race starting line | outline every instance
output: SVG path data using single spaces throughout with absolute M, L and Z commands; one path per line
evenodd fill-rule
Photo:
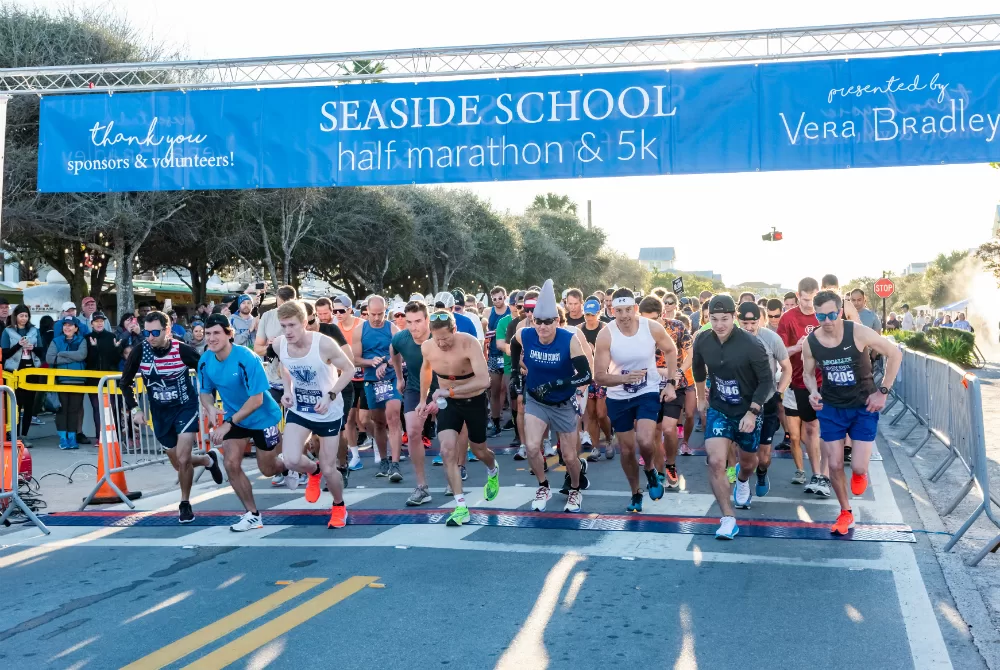
M 714 535 L 719 523 L 718 517 L 651 515 L 585 514 L 515 510 L 470 509 L 470 521 L 465 525 L 560 530 L 619 531 L 703 535 Z M 873 541 L 915 543 L 912 527 L 902 524 L 860 523 L 844 537 L 830 533 L 830 524 L 789 520 L 767 519 L 737 519 L 740 536 L 780 539 Z M 176 512 L 138 513 L 127 511 L 83 511 L 48 514 L 41 518 L 48 526 L 97 527 L 161 527 L 178 525 Z M 350 509 L 347 524 L 354 525 L 443 524 L 452 510 L 435 508 L 406 510 Z M 325 510 L 272 510 L 263 512 L 266 525 L 308 526 L 325 526 L 330 514 Z M 198 527 L 228 526 L 233 524 L 242 516 L 242 511 L 196 511 L 196 518 L 188 525 Z

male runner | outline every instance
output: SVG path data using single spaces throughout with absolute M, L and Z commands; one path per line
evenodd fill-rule
M 814 302 L 820 327 L 809 335 L 802 350 L 805 383 L 809 391 L 809 402 L 819 419 L 824 459 L 828 464 L 833 487 L 842 509 L 830 532 L 845 536 L 855 522 L 848 498 L 843 459 L 845 437 L 849 435 L 853 445 L 851 491 L 857 497 L 867 489 L 869 461 L 876 436 L 879 416 L 899 369 L 902 358 L 901 352 L 886 339 L 865 326 L 839 318 L 842 302 L 836 292 L 824 291 L 816 295 Z M 867 347 L 887 358 L 886 371 L 880 388 L 875 389 Z M 822 376 L 822 391 L 813 373 L 817 366 Z
M 407 506 L 418 506 L 432 500 L 427 484 L 425 471 L 424 448 L 422 436 L 425 419 L 416 410 L 428 398 L 420 396 L 420 376 L 423 365 L 422 345 L 430 338 L 427 306 L 423 301 L 411 301 L 405 306 L 406 322 L 406 329 L 397 333 L 393 336 L 390 348 L 391 361 L 396 374 L 398 392 L 403 395 L 403 406 L 407 432 L 410 458 L 413 464 L 416 480 L 416 486 L 406 502 Z M 430 389 L 432 393 L 437 387 L 435 379 Z M 402 374 L 404 361 L 406 366 L 406 374 Z
M 713 297 L 709 304 L 711 330 L 696 339 L 694 344 L 692 368 L 697 390 L 700 408 L 706 408 L 705 447 L 708 454 L 710 483 L 723 516 L 716 534 L 717 539 L 733 539 L 738 532 L 732 505 L 744 509 L 749 509 L 752 496 L 749 484 L 749 475 L 757 469 L 762 410 L 766 401 L 773 393 L 773 376 L 765 349 L 759 339 L 734 325 L 735 304 L 730 296 L 724 294 Z M 739 465 L 731 503 L 726 464 L 731 444 L 735 444 L 739 452 Z M 710 399 L 707 394 L 705 380 L 711 375 Z
M 682 455 L 693 455 L 693 451 L 687 444 L 694 427 L 694 417 L 697 410 L 697 398 L 694 392 L 690 369 L 693 343 L 693 337 L 691 333 L 690 320 L 686 324 L 677 317 L 682 315 L 677 312 L 679 304 L 684 299 L 680 299 L 671 292 L 667 291 L 663 298 L 663 324 L 672 326 L 668 329 L 678 348 L 678 371 L 680 376 L 678 383 L 678 396 L 682 398 L 681 408 L 684 412 L 685 418 L 683 430 L 685 439 L 679 445 L 678 453 Z M 671 320 L 676 323 L 670 325 Z
M 767 301 L 766 310 L 767 322 L 766 327 L 774 332 L 776 332 L 783 310 L 783 306 L 781 301 L 775 298 L 772 298 Z
M 198 398 L 191 380 L 190 371 L 197 369 L 199 356 L 195 349 L 172 338 L 170 318 L 160 311 L 151 311 L 145 316 L 142 345 L 133 348 L 125 364 L 119 384 L 126 405 L 136 426 L 141 426 L 147 419 L 135 400 L 134 379 L 137 372 L 142 375 L 156 439 L 165 449 L 171 464 L 177 472 L 181 495 L 177 520 L 183 524 L 191 523 L 195 518 L 189 501 L 193 478 L 193 469 L 196 464 L 209 470 L 216 484 L 224 482 L 217 449 L 200 456 L 192 456 L 199 425 Z
M 377 477 L 388 477 L 391 482 L 398 483 L 403 480 L 399 465 L 401 451 L 402 425 L 400 419 L 402 398 L 396 387 L 395 371 L 390 364 L 390 347 L 392 338 L 397 332 L 394 325 L 386 321 L 386 300 L 381 296 L 375 295 L 368 298 L 368 320 L 363 322 L 360 339 L 361 343 L 361 354 L 357 362 L 365 371 L 364 391 L 367 397 L 368 413 L 374 426 L 375 447 L 380 450 L 382 457 Z
M 247 348 L 233 345 L 234 331 L 225 314 L 212 314 L 205 321 L 207 346 L 198 363 L 199 390 L 202 407 L 211 427 L 210 437 L 213 444 L 223 446 L 224 461 L 230 484 L 247 512 L 229 529 L 237 533 L 264 527 L 252 493 L 252 486 L 242 469 L 242 459 L 249 442 L 254 442 L 258 468 L 263 476 L 272 476 L 286 469 L 275 450 L 280 445 L 281 437 L 279 430 L 281 411 L 269 392 L 269 384 L 260 358 Z M 214 406 L 217 392 L 223 406 L 221 421 Z
M 488 432 L 488 437 L 497 437 L 502 431 L 501 418 L 508 378 L 504 375 L 504 353 L 498 346 L 498 325 L 501 319 L 511 314 L 511 310 L 507 303 L 507 296 L 506 289 L 501 286 L 495 286 L 490 293 L 492 306 L 488 314 L 486 338 L 488 342 L 487 362 L 490 375 L 490 406 L 492 422 L 491 428 Z
M 520 329 L 514 339 L 520 345 L 521 357 L 514 363 L 523 365 L 527 370 L 524 381 L 525 399 L 525 427 L 528 459 L 539 484 L 532 506 L 533 510 L 544 511 L 546 503 L 552 496 L 546 475 L 542 443 L 550 428 L 557 432 L 569 480 L 568 497 L 563 511 L 578 512 L 582 505 L 581 488 L 587 488 L 586 477 L 587 461 L 579 457 L 577 388 L 589 384 L 591 377 L 590 365 L 579 338 L 570 331 L 558 326 L 559 313 L 557 309 L 551 278 L 544 283 L 534 309 L 533 326 Z
M 692 339 L 683 324 L 672 318 L 661 323 L 675 343 L 676 353 L 675 384 L 676 396 L 672 401 L 661 403 L 659 418 L 659 430 L 653 432 L 658 446 L 654 460 L 656 469 L 668 488 L 674 489 L 679 487 L 679 479 L 676 467 L 676 460 L 679 442 L 677 428 L 681 411 L 686 407 L 687 389 L 687 381 L 684 373 L 685 361 L 689 356 L 692 346 Z M 654 321 L 659 321 L 665 312 L 665 302 L 651 294 L 641 300 L 639 306 L 639 315 Z M 662 378 L 658 381 L 662 390 L 667 384 L 667 366 L 665 354 L 657 348 L 657 369 Z M 672 301 L 673 310 L 676 311 L 676 296 L 671 293 L 665 293 Z
M 792 368 L 786 348 L 780 336 L 770 329 L 761 327 L 759 306 L 752 303 L 741 303 L 739 307 L 738 316 L 741 327 L 749 333 L 756 336 L 764 346 L 768 357 L 769 368 L 775 376 L 774 383 L 776 391 L 763 405 L 757 469 L 756 496 L 762 497 L 768 494 L 770 485 L 767 474 L 771 461 L 771 449 L 774 435 L 780 423 L 779 409 L 782 405 L 781 400 L 792 379 Z
M 457 444 L 463 427 L 467 429 L 470 447 L 487 468 L 487 481 L 484 487 L 484 499 L 493 501 L 499 493 L 499 466 L 492 451 L 486 445 L 486 390 L 489 385 L 488 371 L 481 343 L 469 334 L 456 332 L 454 315 L 444 310 L 436 310 L 430 317 L 431 338 L 421 345 L 423 357 L 420 379 L 420 402 L 416 412 L 425 419 L 429 414 L 437 414 L 439 447 L 444 459 L 447 479 L 455 497 L 456 507 L 445 523 L 449 526 L 460 526 L 469 521 L 470 517 L 464 494 L 460 464 L 466 448 Z M 440 387 L 431 394 L 431 384 L 435 374 Z
M 518 409 L 516 399 L 516 395 L 513 391 L 511 362 L 509 349 L 508 330 L 511 337 L 516 330 L 516 323 L 520 321 L 523 307 L 523 293 L 519 291 L 512 291 L 509 300 L 510 308 L 507 313 L 499 319 L 496 325 L 496 345 L 499 351 L 503 351 L 504 369 L 505 393 L 510 406 L 511 418 L 503 430 L 514 429 L 514 435 L 509 446 L 516 449 L 521 445 L 521 439 L 517 419 Z M 510 323 L 514 323 L 514 328 L 510 327 Z
M 804 492 L 829 497 L 830 491 L 825 465 L 822 460 L 819 443 L 819 433 L 815 412 L 808 400 L 809 393 L 803 380 L 801 348 L 806 338 L 818 325 L 813 299 L 820 289 L 815 278 L 807 277 L 799 281 L 796 296 L 798 304 L 784 313 L 780 319 L 777 332 L 785 344 L 792 364 L 793 374 L 791 386 L 793 403 L 785 402 L 786 426 L 790 435 L 792 455 L 796 469 L 792 484 L 805 484 L 801 444 L 804 440 L 812 472 L 812 476 L 804 488 Z
M 798 306 L 798 295 L 794 292 L 787 292 L 783 297 L 783 311 L 787 312 L 788 311 Z
M 305 498 L 308 503 L 316 503 L 320 496 L 321 478 L 325 477 L 333 499 L 328 528 L 344 528 L 348 514 L 343 499 L 343 479 L 337 468 L 340 436 L 344 411 L 342 392 L 351 382 L 354 366 L 333 339 L 305 329 L 307 314 L 303 304 L 291 300 L 276 310 L 283 334 L 277 341 L 278 356 L 281 363 L 284 389 L 281 404 L 287 409 L 282 458 L 287 468 L 308 474 Z M 320 441 L 318 462 L 314 463 L 303 456 L 303 448 L 311 433 Z
M 368 402 L 364 387 L 364 372 L 358 360 L 361 352 L 361 328 L 365 321 L 355 316 L 349 300 L 342 296 L 337 296 L 332 300 L 323 297 L 316 301 L 316 313 L 320 323 L 336 323 L 351 347 L 356 368 L 352 379 L 353 403 L 347 414 L 347 419 L 344 429 L 344 436 L 351 455 L 348 468 L 351 472 L 364 468 L 358 448 L 368 440 L 367 434 L 370 423 Z M 382 461 L 379 454 L 377 460 Z M 373 427 L 370 434 L 374 434 Z
M 662 498 L 664 490 L 654 467 L 654 435 L 661 402 L 672 402 L 676 397 L 676 348 L 671 338 L 660 323 L 639 316 L 633 291 L 622 287 L 611 294 L 615 320 L 598 334 L 595 352 L 595 379 L 598 384 L 607 387 L 607 411 L 622 451 L 622 467 L 629 482 L 632 495 L 626 511 L 637 512 L 642 511 L 642 491 L 640 485 L 636 444 L 645 464 L 649 495 L 653 501 Z M 667 366 L 667 386 L 661 391 L 656 366 L 656 349 L 662 350 Z
M 582 291 L 577 288 L 571 288 L 566 290 L 565 303 L 567 325 L 577 327 L 581 327 L 585 322 L 585 317 L 583 308 L 584 298 Z
M 605 387 L 597 385 L 592 379 L 588 388 L 588 400 L 584 417 L 584 430 L 581 437 L 581 452 L 583 447 L 590 446 L 591 450 L 587 457 L 587 461 L 597 461 L 600 457 L 599 443 L 602 430 L 606 436 L 605 456 L 606 460 L 612 460 L 615 453 L 610 422 L 607 415 L 606 397 L 607 391 Z M 583 306 L 585 322 L 580 328 L 589 346 L 593 357 L 598 335 L 605 325 L 600 319 L 602 304 L 595 294 L 588 297 Z M 597 439 L 596 445 L 592 439 Z

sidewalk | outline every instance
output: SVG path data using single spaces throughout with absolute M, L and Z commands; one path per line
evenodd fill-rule
M 922 519 L 952 594 L 981 654 L 991 669 L 1000 669 L 1000 582 L 996 579 L 1000 571 L 1000 553 L 990 554 L 974 568 L 965 563 L 981 550 L 984 544 L 1000 532 L 989 520 L 982 516 L 950 553 L 942 551 L 949 538 L 972 513 L 982 498 L 975 488 L 949 516 L 940 516 L 965 481 L 966 473 L 960 464 L 953 464 L 937 482 L 930 482 L 929 478 L 944 459 L 946 451 L 934 438 L 912 459 L 906 454 L 920 444 L 926 433 L 918 426 L 904 442 L 903 437 L 914 424 L 914 420 L 907 416 L 895 426 L 889 426 L 889 420 L 880 421 L 880 431 L 892 450 Z M 991 487 L 995 498 L 1000 491 L 1000 413 L 996 409 L 1000 403 L 1000 365 L 991 362 L 985 370 L 975 371 L 981 381 L 987 453 L 990 463 Z M 895 407 L 890 413 L 894 418 L 899 410 Z

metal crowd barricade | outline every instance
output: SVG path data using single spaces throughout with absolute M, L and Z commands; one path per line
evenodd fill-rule
M 28 519 L 45 534 L 51 533 L 48 529 L 24 502 L 19 495 L 19 456 L 17 446 L 17 404 L 15 394 L 9 386 L 0 386 L 0 392 L 4 397 L 4 401 L 0 409 L 3 419 L 0 424 L 4 425 L 5 441 L 8 437 L 11 446 L 10 473 L 6 472 L 7 466 L 5 457 L 0 457 L 0 508 L 4 511 L 0 515 L 0 524 L 6 524 L 11 514 L 18 508 Z M 10 488 L 6 488 L 9 476 Z
M 80 509 L 85 509 L 95 498 L 102 487 L 108 486 L 119 500 L 134 509 L 128 492 L 124 491 L 114 475 L 169 461 L 165 448 L 156 438 L 152 423 L 149 399 L 140 377 L 136 377 L 136 400 L 146 420 L 138 426 L 134 424 L 121 396 L 119 387 L 120 373 L 102 377 L 97 387 L 100 399 L 100 405 L 104 414 L 99 447 L 105 467 L 98 480 L 93 491 L 85 498 Z M 207 443 L 202 405 L 198 401 L 198 430 L 193 454 L 198 455 L 205 453 L 204 447 Z M 122 460 L 122 453 L 136 457 L 135 462 L 129 463 Z M 195 389 L 197 397 L 197 382 L 195 372 L 190 371 L 195 380 Z

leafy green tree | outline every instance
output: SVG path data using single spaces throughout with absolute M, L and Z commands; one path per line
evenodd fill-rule
M 571 200 L 569 196 L 549 192 L 543 195 L 536 195 L 531 206 L 528 211 L 547 210 L 566 213 L 577 214 L 577 204 Z

